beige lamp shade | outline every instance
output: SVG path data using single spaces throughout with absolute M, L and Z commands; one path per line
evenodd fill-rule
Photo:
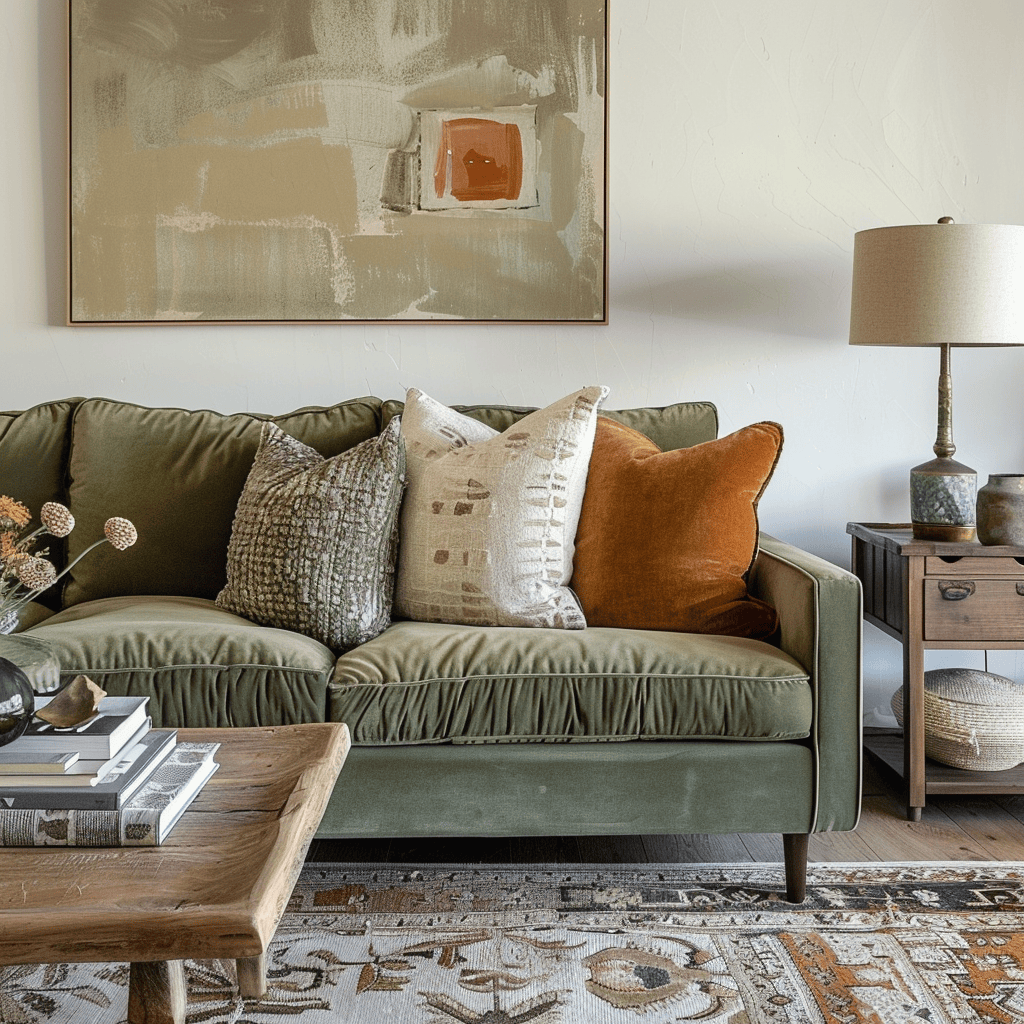
M 987 346 L 1024 344 L 1024 226 L 940 223 L 876 228 L 855 233 L 854 266 L 849 343 L 856 345 L 927 346 Z

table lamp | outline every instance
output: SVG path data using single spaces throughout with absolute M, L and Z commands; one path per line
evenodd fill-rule
M 849 343 L 854 345 L 935 346 L 941 349 L 938 389 L 938 431 L 933 449 L 936 458 L 910 470 L 911 515 L 914 538 L 944 541 L 963 541 L 975 538 L 976 472 L 953 459 L 950 348 L 956 346 L 1024 345 L 1024 225 L 958 225 L 946 216 L 936 224 L 886 227 L 856 232 L 854 243 L 854 264 Z

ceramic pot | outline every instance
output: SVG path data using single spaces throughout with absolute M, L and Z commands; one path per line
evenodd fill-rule
M 979 490 L 977 501 L 977 536 L 983 545 L 1005 545 L 1024 546 L 1024 474 L 996 474 L 989 476 L 988 483 Z

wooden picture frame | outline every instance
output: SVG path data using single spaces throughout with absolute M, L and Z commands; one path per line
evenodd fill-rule
M 360 5 L 334 0 L 213 0 L 173 5 L 163 0 L 68 0 L 70 62 L 68 324 L 403 322 L 607 323 L 607 10 L 601 0 L 368 0 Z

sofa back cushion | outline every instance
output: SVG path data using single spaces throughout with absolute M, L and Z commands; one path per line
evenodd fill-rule
M 618 421 L 646 435 L 664 451 L 688 447 L 717 438 L 718 429 L 717 410 L 710 402 L 684 402 L 665 407 L 651 407 L 623 410 L 609 410 L 602 408 L 601 415 Z M 486 424 L 499 433 L 535 409 L 531 407 L 495 406 L 489 405 L 453 405 L 452 409 Z M 393 416 L 400 415 L 405 405 L 400 401 L 390 400 L 382 404 L 382 419 L 385 426 Z
M 98 598 L 142 594 L 214 598 L 225 583 L 227 551 L 236 506 L 259 444 L 262 421 L 270 418 L 285 431 L 329 458 L 378 433 L 380 400 L 365 397 L 326 408 L 309 407 L 278 417 L 147 407 L 101 399 L 82 401 L 73 417 L 67 502 L 78 522 L 68 541 L 70 560 L 103 534 L 103 524 L 110 516 L 122 516 L 134 522 L 139 532 L 139 543 L 122 553 L 101 545 L 71 571 L 64 592 L 64 606 Z
M 48 501 L 66 502 L 64 470 L 68 446 L 71 417 L 80 398 L 41 404 L 25 411 L 0 412 L 0 494 L 6 494 L 30 508 L 36 527 L 41 506 Z M 65 542 L 54 537 L 41 538 L 42 545 L 48 548 L 50 558 L 59 568 L 65 564 Z M 51 607 L 58 607 L 59 587 L 43 593 L 40 601 Z

